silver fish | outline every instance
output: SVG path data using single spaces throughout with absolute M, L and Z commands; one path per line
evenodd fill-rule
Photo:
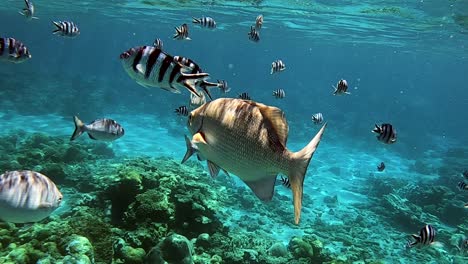
M 75 23 L 70 21 L 57 21 L 59 22 L 52 21 L 56 28 L 57 29 L 53 30 L 53 34 L 57 34 L 61 36 L 72 38 L 73 38 L 79 35 L 80 34 L 80 30 L 79 29 Z
M 181 40 L 191 40 L 191 38 L 189 38 L 189 34 L 188 25 L 184 23 L 184 24 L 179 27 L 175 27 L 176 32 L 173 37 L 174 39 Z
M 326 124 L 322 127 L 315 137 L 301 150 L 297 152 L 292 152 L 285 147 L 288 135 L 288 126 L 283 112 L 278 108 L 247 100 L 228 98 L 220 98 L 205 104 L 190 113 L 187 126 L 193 138 L 187 146 L 187 151 L 182 161 L 183 164 L 193 153 L 199 153 L 206 158 L 211 177 L 216 177 L 221 169 L 236 175 L 245 182 L 262 201 L 268 201 L 272 199 L 277 174 L 287 175 L 290 182 L 293 194 L 295 223 L 299 223 L 301 211 L 304 178 L 310 161 L 319 143 L 325 128 Z
M 78 137 L 85 132 L 87 132 L 89 137 L 94 140 L 108 141 L 112 141 L 124 136 L 125 132 L 123 128 L 120 124 L 115 121 L 111 119 L 98 119 L 94 121 L 87 125 L 86 125 L 76 116 L 74 116 L 75 129 L 71 137 L 70 141 L 74 140 Z
M 193 69 L 180 62 L 174 57 L 153 46 L 141 46 L 139 47 L 132 48 L 122 53 L 120 57 L 123 66 L 128 75 L 135 80 L 139 84 L 147 88 L 150 87 L 157 87 L 175 93 L 180 93 L 180 89 L 186 89 L 198 96 L 200 96 L 196 88 L 196 83 L 203 81 L 210 74 L 201 72 L 193 73 Z
M 283 60 L 277 60 L 273 62 L 272 61 L 271 70 L 271 74 L 276 73 L 278 73 L 285 70 L 286 68 L 285 64 L 281 61 Z
M 34 19 L 38 19 L 38 17 L 34 17 L 35 8 L 34 7 L 33 2 L 32 4 L 31 0 L 24 0 L 25 4 L 25 8 L 23 8 L 22 12 L 18 12 L 23 15 L 29 20 Z
M 264 20 L 263 15 L 258 15 L 256 19 L 255 27 L 258 31 L 259 30 L 262 28 L 263 22 Z
M 27 47 L 21 42 L 13 38 L 0 38 L 0 61 L 6 61 L 14 63 L 21 63 L 31 58 L 32 57 Z
M 340 80 L 339 80 L 336 87 L 332 85 L 333 90 L 334 88 L 334 93 L 332 94 L 337 95 L 349 94 L 351 93 L 347 92 L 348 86 L 347 81 L 343 79 L 342 79 Z
M 204 27 L 212 29 L 216 28 L 216 23 L 214 19 L 210 17 L 203 17 L 199 18 L 193 18 L 192 22 L 195 24 L 199 24 L 202 27 Z
M 24 170 L 22 171 L 10 171 L 6 172 L 0 176 L 0 220 L 7 222 L 18 223 L 26 223 L 37 222 L 49 216 L 55 209 L 59 207 L 63 199 L 62 195 L 54 183 L 46 176 L 37 172 Z

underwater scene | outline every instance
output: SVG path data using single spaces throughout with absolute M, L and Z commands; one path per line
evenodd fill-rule
M 468 0 L 377 1 L 365 0 L 110 0 L 0 0 L 0 264 L 143 264 L 299 263 L 356 264 L 399 263 L 468 263 L 468 90 Z

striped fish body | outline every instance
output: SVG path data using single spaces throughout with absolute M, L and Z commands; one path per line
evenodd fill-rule
M 351 94 L 348 91 L 347 93 L 348 86 L 347 81 L 343 79 L 342 79 L 340 80 L 339 80 L 336 87 L 332 86 L 335 89 L 334 94 L 335 95 Z
M 466 184 L 466 183 L 462 181 L 457 184 L 457 185 L 460 190 L 468 190 L 468 184 Z
M 178 115 L 184 116 L 188 116 L 189 111 L 186 106 L 181 106 L 175 109 L 175 113 Z
M 260 38 L 260 35 L 258 31 L 252 26 L 250 32 L 248 33 L 249 39 L 250 40 L 254 42 L 259 42 Z
M 221 169 L 236 175 L 246 183 L 261 200 L 267 201 L 272 199 L 277 174 L 281 173 L 288 176 L 293 191 L 295 214 L 295 223 L 299 222 L 302 199 L 302 192 L 304 176 L 311 158 L 322 136 L 325 125 L 309 144 L 299 152 L 293 153 L 286 148 L 286 144 L 288 132 L 288 126 L 283 113 L 280 109 L 251 101 L 229 98 L 220 98 L 205 104 L 189 113 L 188 128 L 193 136 L 191 141 L 196 147 L 198 152 L 207 160 L 211 176 L 215 177 Z M 189 146 L 183 162 L 195 152 Z
M 0 175 L 0 220 L 7 222 L 18 223 L 27 223 L 39 221 L 49 216 L 54 210 L 60 206 L 63 196 L 53 182 L 46 176 L 37 172 L 31 171 L 10 171 Z
M 113 141 L 123 136 L 124 136 L 125 132 L 122 126 L 114 120 L 105 118 L 101 119 L 94 120 L 94 121 L 86 125 L 81 121 L 78 117 L 74 116 L 75 130 L 70 140 L 73 141 L 78 137 L 85 132 L 87 132 L 89 137 L 94 140 L 107 141 Z
M 120 55 L 120 58 L 123 66 L 128 75 L 139 84 L 145 87 L 157 87 L 175 93 L 180 93 L 180 89 L 186 89 L 198 96 L 200 96 L 195 86 L 196 83 L 204 81 L 209 75 L 208 73 L 190 73 L 194 70 L 177 61 L 174 57 L 153 46 L 139 46 L 141 47 L 132 48 Z
M 193 21 L 191 21 L 195 24 L 199 24 L 202 28 L 203 27 L 207 28 L 212 29 L 216 28 L 216 23 L 214 19 L 210 17 L 204 17 L 200 18 L 193 18 Z
M 31 58 L 31 54 L 29 52 L 28 48 L 21 42 L 13 38 L 0 38 L 0 60 L 2 61 L 6 61 L 14 63 L 21 63 Z
M 396 142 L 397 138 L 397 134 L 395 128 L 390 124 L 383 124 L 379 126 L 375 123 L 375 128 L 371 131 L 378 134 L 377 137 L 378 141 L 380 141 L 386 144 L 392 144 Z
M 273 62 L 272 61 L 271 70 L 271 74 L 276 73 L 278 73 L 285 70 L 286 69 L 285 64 L 281 61 L 283 60 L 277 60 Z
M 323 121 L 323 117 L 322 113 L 317 113 L 312 116 L 312 120 L 314 123 L 315 124 L 321 124 Z
M 273 96 L 277 99 L 281 99 L 285 98 L 285 91 L 282 89 L 278 89 L 274 91 L 273 92 Z
M 179 27 L 175 27 L 176 32 L 173 37 L 174 39 L 179 40 L 192 40 L 189 38 L 189 34 L 188 25 L 184 23 L 184 24 Z
M 418 244 L 425 245 L 429 245 L 433 243 L 436 235 L 436 231 L 435 228 L 430 225 L 425 225 L 420 231 L 419 235 L 414 234 L 411 236 L 415 239 L 414 240 L 413 242 L 409 241 L 407 245 L 408 249 Z
M 53 23 L 56 27 L 56 28 L 53 32 L 53 34 L 56 34 L 61 36 L 70 38 L 74 38 L 80 34 L 79 28 L 78 28 L 74 22 L 68 21 L 57 21 L 59 22 L 53 21 Z
M 238 95 L 239 100 L 240 99 L 247 100 L 251 100 L 251 99 L 250 95 L 246 92 L 244 92 Z

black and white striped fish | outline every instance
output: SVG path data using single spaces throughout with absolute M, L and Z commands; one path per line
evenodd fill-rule
M 22 10 L 22 12 L 18 12 L 23 15 L 29 20 L 34 19 L 38 19 L 38 17 L 34 17 L 35 8 L 34 7 L 33 2 L 32 4 L 31 0 L 24 0 L 26 6 Z
M 248 32 L 249 40 L 250 40 L 254 42 L 259 42 L 260 38 L 260 35 L 258 31 L 252 26 L 251 27 L 249 34 Z
M 391 144 L 396 142 L 397 138 L 397 135 L 396 130 L 391 124 L 385 123 L 380 126 L 376 125 L 375 123 L 375 128 L 371 131 L 378 134 L 377 139 L 382 142 L 387 144 Z
M 46 176 L 38 172 L 25 170 L 21 171 L 8 171 L 0 175 L 0 220 L 13 223 L 25 223 L 38 222 L 47 217 L 56 209 L 61 205 L 63 196 L 54 183 Z
M 238 98 L 245 100 L 251 100 L 251 98 L 247 92 L 244 92 L 240 94 L 239 93 Z
M 281 184 L 287 188 L 291 188 L 291 184 L 288 178 L 281 175 L 280 178 Z
M 320 124 L 322 123 L 324 119 L 322 113 L 317 113 L 313 115 L 312 116 L 312 120 L 314 123 L 315 124 Z
M 227 93 L 231 90 L 226 80 L 217 80 L 218 86 L 220 89 L 222 93 Z
M 210 17 L 202 17 L 200 18 L 193 18 L 193 21 L 191 21 L 195 24 L 199 24 L 202 27 L 204 27 L 212 29 L 216 28 L 216 23 L 214 19 Z
M 122 126 L 114 120 L 105 118 L 101 119 L 97 119 L 86 125 L 76 116 L 74 116 L 75 129 L 70 139 L 72 141 L 79 137 L 79 136 L 85 132 L 87 132 L 89 137 L 94 140 L 109 141 L 113 141 L 123 136 L 124 136 L 125 132 Z
M 410 248 L 418 244 L 425 245 L 429 245 L 433 243 L 436 235 L 436 231 L 435 228 L 430 225 L 425 225 L 420 231 L 419 235 L 415 234 L 411 235 L 414 239 L 414 241 L 410 241 L 406 244 L 406 248 Z
M 137 83 L 145 87 L 157 87 L 175 93 L 180 93 L 180 89 L 186 89 L 198 96 L 200 95 L 195 86 L 197 82 L 201 82 L 210 75 L 208 73 L 198 72 L 180 62 L 172 56 L 153 46 L 141 46 L 139 47 L 132 48 L 122 53 L 120 56 L 124 69 L 131 78 L 135 79 Z
M 384 171 L 385 170 L 385 166 L 384 162 L 382 162 L 377 166 L 377 170 L 380 172 Z
M 53 30 L 53 34 L 57 34 L 61 36 L 73 38 L 80 34 L 79 28 L 77 26 L 74 22 L 68 21 L 61 21 L 55 22 L 57 21 L 52 21 L 56 28 L 57 29 Z
M 184 105 L 185 106 L 179 106 L 179 107 L 175 109 L 175 113 L 178 115 L 184 116 L 188 116 L 189 112 L 188 108 Z
M 13 38 L 0 38 L 0 61 L 6 61 L 16 63 L 21 63 L 31 58 L 31 54 L 29 52 L 28 48 L 21 42 Z
M 460 181 L 457 185 L 460 190 L 468 190 L 468 184 L 464 183 L 466 182 Z
M 156 48 L 162 50 L 163 48 L 163 41 L 159 38 L 158 38 L 154 41 L 153 46 Z
M 263 22 L 264 21 L 263 14 L 262 16 L 261 14 L 257 16 L 255 26 L 256 29 L 259 30 L 262 28 Z
M 274 90 L 273 92 L 273 96 L 277 99 L 281 99 L 285 98 L 285 92 L 284 90 L 280 88 L 281 89 Z
M 271 74 L 276 73 L 278 73 L 285 70 L 286 69 L 285 64 L 281 61 L 283 60 L 277 60 L 273 62 L 272 61 L 271 70 Z
M 189 34 L 188 25 L 185 23 L 178 27 L 175 27 L 176 32 L 173 37 L 174 39 L 181 40 L 191 40 L 191 38 L 189 38 Z
M 347 92 L 348 86 L 347 81 L 343 79 L 342 79 L 340 80 L 339 80 L 336 87 L 332 85 L 333 89 L 334 87 L 334 93 L 332 94 L 336 95 L 349 94 L 351 93 Z

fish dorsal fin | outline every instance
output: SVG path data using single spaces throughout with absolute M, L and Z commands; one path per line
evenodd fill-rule
M 259 180 L 255 181 L 245 181 L 245 182 L 252 190 L 259 199 L 263 201 L 269 201 L 272 199 L 277 175 L 266 175 L 265 177 Z
M 287 140 L 288 132 L 288 125 L 283 111 L 278 108 L 264 105 L 259 105 L 259 109 L 265 119 L 265 124 L 271 127 L 271 131 L 273 132 L 273 135 L 270 135 L 270 138 L 274 144 L 280 143 L 281 146 L 285 148 Z

